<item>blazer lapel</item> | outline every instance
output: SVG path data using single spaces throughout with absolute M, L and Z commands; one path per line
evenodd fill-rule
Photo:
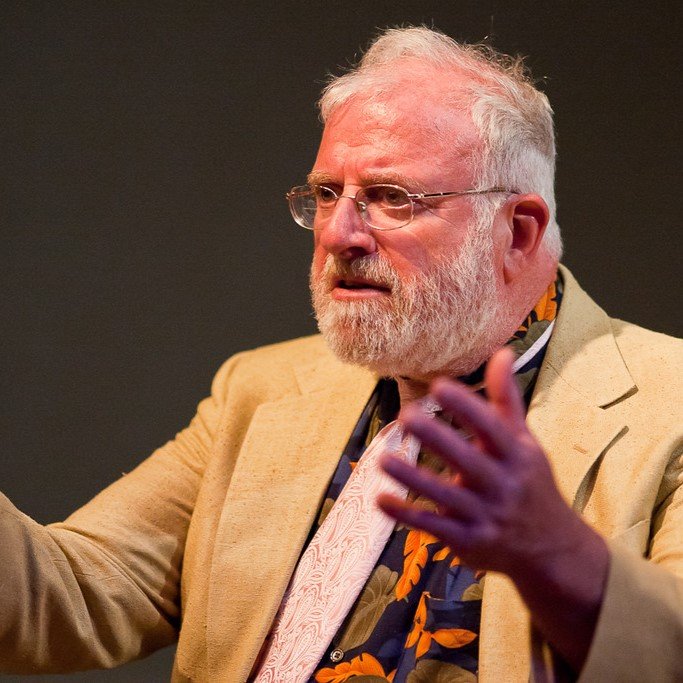
M 269 630 L 342 450 L 378 379 L 366 371 L 335 363 L 312 364 L 295 371 L 300 388 L 304 393 L 261 405 L 256 411 L 244 441 L 225 501 L 217 534 L 209 593 L 207 642 L 212 680 L 224 680 L 227 671 L 231 680 L 245 680 Z
M 636 390 L 635 383 L 623 361 L 612 331 L 610 319 L 585 293 L 567 270 L 563 269 L 565 293 L 557 324 L 529 410 L 527 423 L 543 447 L 552 465 L 559 488 L 569 503 L 583 509 L 584 501 L 577 499 L 579 488 L 596 460 L 627 426 L 609 410 L 609 406 L 623 399 Z
M 589 473 L 607 447 L 625 431 L 626 425 L 617 417 L 609 413 L 608 406 L 628 396 L 636 387 L 624 364 L 612 333 L 609 317 L 585 294 L 567 270 L 563 269 L 565 293 L 559 316 L 528 413 L 527 424 L 539 441 L 551 463 L 559 489 L 568 502 L 581 513 L 590 494 Z M 482 683 L 497 681 L 528 681 L 532 666 L 537 680 L 553 680 L 543 661 L 531 661 L 531 631 L 528 611 L 511 581 L 503 575 L 490 573 L 485 580 L 481 630 L 480 669 Z

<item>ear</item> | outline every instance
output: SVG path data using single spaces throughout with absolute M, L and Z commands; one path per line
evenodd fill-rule
M 533 262 L 537 254 L 550 217 L 550 213 L 546 202 L 540 195 L 534 194 L 514 195 L 510 200 L 506 214 L 508 219 L 508 227 L 512 233 L 503 262 L 505 282 L 511 282 Z

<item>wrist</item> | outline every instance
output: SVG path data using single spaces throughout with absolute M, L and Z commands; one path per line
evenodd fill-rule
M 567 524 L 558 525 L 558 533 L 541 547 L 535 549 L 510 575 L 523 597 L 542 592 L 551 595 L 555 600 L 563 597 L 588 608 L 600 605 L 609 567 L 609 550 L 605 540 L 572 510 L 568 509 Z
M 530 611 L 532 622 L 543 636 L 572 668 L 577 674 L 581 669 L 588 653 L 602 605 L 609 567 L 609 549 L 604 539 L 572 511 L 578 524 L 567 536 L 544 553 L 529 560 L 526 569 L 521 568 L 510 576 Z

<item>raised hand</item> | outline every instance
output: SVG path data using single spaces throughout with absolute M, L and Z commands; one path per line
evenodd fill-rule
M 524 404 L 511 372 L 512 353 L 505 349 L 494 355 L 488 364 L 485 378 L 487 399 L 482 398 L 463 385 L 444 378 L 434 382 L 430 393 L 453 419 L 453 427 L 442 420 L 428 418 L 416 405 L 405 406 L 399 418 L 405 429 L 446 462 L 452 474 L 449 478 L 438 476 L 425 468 L 408 466 L 394 457 L 384 458 L 383 469 L 417 493 L 432 499 L 439 505 L 435 512 L 387 495 L 377 501 L 385 512 L 407 525 L 431 532 L 454 550 L 463 562 L 477 569 L 505 572 L 514 582 L 531 611 L 536 625 L 575 669 L 580 668 L 589 647 L 603 593 L 610 559 L 605 541 L 581 519 L 562 498 L 544 452 L 526 426 Z

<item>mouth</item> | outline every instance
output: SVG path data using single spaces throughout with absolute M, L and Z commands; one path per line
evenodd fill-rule
M 389 295 L 391 291 L 390 287 L 372 281 L 359 278 L 337 278 L 333 283 L 332 293 L 333 297 L 338 299 L 359 298 L 363 297 Z

